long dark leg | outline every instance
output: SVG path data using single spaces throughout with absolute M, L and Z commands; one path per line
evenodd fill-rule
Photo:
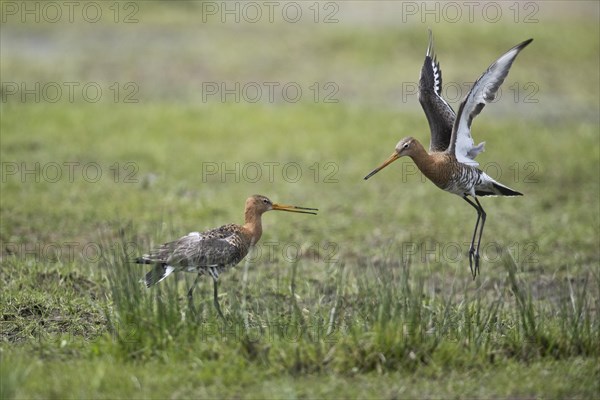
M 469 257 L 470 269 L 474 279 L 476 277 L 479 267 L 479 244 L 476 250 L 474 246 L 480 219 L 481 219 L 483 210 L 476 197 L 475 200 L 477 203 L 472 202 L 466 195 L 462 198 L 477 210 L 478 214 L 469 250 Z M 473 268 L 473 259 L 475 259 L 475 268 Z M 480 235 L 478 243 L 480 243 L 481 237 L 481 232 Z
M 479 237 L 477 245 L 477 249 L 475 257 L 475 262 L 476 260 L 475 267 L 475 273 L 476 275 L 479 271 L 479 252 L 482 235 L 486 219 L 486 214 L 483 208 L 476 197 L 475 198 L 476 203 L 479 207 L 481 219 L 481 224 L 479 233 Z
M 224 320 L 225 320 L 224 316 L 221 310 L 220 305 L 218 301 L 218 280 L 213 278 L 214 286 L 214 304 L 217 311 L 220 317 Z
M 201 274 L 198 274 L 188 292 L 187 297 L 188 295 L 188 300 L 191 301 L 192 299 L 193 291 L 199 280 L 201 276 Z
M 199 279 L 200 281 L 201 274 L 198 274 L 189 290 L 188 291 L 187 295 L 189 308 L 192 314 L 196 316 L 197 312 L 194 306 L 193 301 L 193 297 L 192 297 L 194 289 L 198 283 Z
M 218 301 L 218 281 L 219 273 L 218 268 L 213 267 L 209 267 L 208 271 L 212 278 L 213 278 L 214 288 L 214 305 L 219 315 L 223 320 L 225 319 L 220 307 L 220 305 Z

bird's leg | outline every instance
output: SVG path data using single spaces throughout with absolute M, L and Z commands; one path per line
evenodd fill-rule
M 192 297 L 193 291 L 199 280 L 200 280 L 201 274 L 198 274 L 189 290 L 188 291 L 187 295 L 188 299 L 188 305 L 190 310 L 193 315 L 196 315 L 197 313 L 193 303 L 193 299 Z
M 474 245 L 477 231 L 483 210 L 475 197 L 477 204 L 468 199 L 466 195 L 462 198 L 468 202 L 471 206 L 475 208 L 478 214 L 469 250 L 469 257 L 470 269 L 474 280 L 476 276 L 479 266 L 479 243 L 476 251 Z M 473 267 L 473 258 L 475 258 L 475 270 Z M 482 238 L 480 236 L 478 244 Z
M 215 279 L 213 279 L 214 285 L 214 304 L 217 311 L 220 317 L 224 320 L 225 320 L 224 316 L 221 310 L 218 299 L 218 281 Z
M 479 271 L 479 250 L 483 232 L 484 226 L 486 219 L 486 214 L 483 208 L 476 197 L 475 198 L 476 203 L 479 207 L 481 220 L 481 224 L 479 233 L 479 237 L 477 245 L 477 250 L 475 256 L 475 262 L 476 260 L 475 267 L 475 273 L 476 275 Z
M 199 280 L 201 276 L 201 274 L 198 274 L 188 292 L 187 296 L 189 301 L 193 300 L 192 299 L 193 291 Z
M 225 320 L 223 313 L 222 313 L 218 299 L 218 278 L 219 276 L 218 269 L 214 267 L 209 267 L 209 274 L 212 276 L 214 285 L 214 305 L 220 317 L 224 320 Z

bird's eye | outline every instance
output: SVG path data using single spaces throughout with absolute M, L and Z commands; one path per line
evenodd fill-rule
M 407 149 L 409 147 L 409 143 L 405 143 L 403 147 L 405 149 Z
M 263 201 L 266 205 L 267 204 L 270 202 L 266 199 L 263 199 Z

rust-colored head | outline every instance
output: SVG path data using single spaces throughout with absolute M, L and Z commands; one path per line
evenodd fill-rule
M 276 210 L 300 213 L 303 213 L 316 215 L 317 208 L 310 208 L 288 205 L 274 203 L 266 197 L 261 195 L 253 195 L 246 200 L 245 208 L 247 213 L 252 212 L 259 214 L 259 215 L 271 210 Z
M 412 137 L 403 138 L 396 146 L 394 153 L 382 164 L 367 175 L 364 179 L 366 180 L 390 164 L 401 157 L 406 156 L 412 157 L 416 152 L 419 145 L 418 141 Z

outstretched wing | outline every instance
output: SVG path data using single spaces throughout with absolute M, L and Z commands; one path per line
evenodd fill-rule
M 476 166 L 479 164 L 473 160 L 484 148 L 484 142 L 474 147 L 474 142 L 470 132 L 472 121 L 479 114 L 486 104 L 495 99 L 496 93 L 506 77 L 514 60 L 521 50 L 529 44 L 533 39 L 529 39 L 519 44 L 512 48 L 495 61 L 474 84 L 470 91 L 460 105 L 457 117 L 454 123 L 450 145 L 448 152 L 455 154 L 459 162 Z
M 450 105 L 443 99 L 441 94 L 442 84 L 442 73 L 433 49 L 433 40 L 431 30 L 429 32 L 429 43 L 425 59 L 421 71 L 419 85 L 419 101 L 426 115 L 429 125 L 431 133 L 430 151 L 444 151 L 449 147 L 453 124 L 456 116 Z

